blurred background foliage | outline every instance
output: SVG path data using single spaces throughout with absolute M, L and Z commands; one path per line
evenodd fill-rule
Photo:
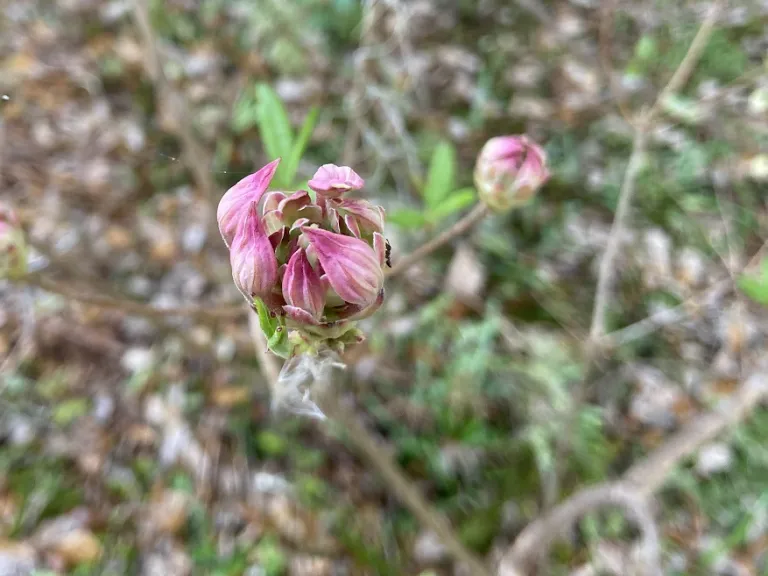
M 394 261 L 457 220 L 477 200 L 471 181 L 475 156 L 488 137 L 524 131 L 546 147 L 554 177 L 529 206 L 491 219 L 388 284 L 386 306 L 365 324 L 368 341 L 347 355 L 348 372 L 335 383 L 344 402 L 388 445 L 405 474 L 446 515 L 467 547 L 493 561 L 528 522 L 579 487 L 618 475 L 681 425 L 725 398 L 765 351 L 768 271 L 740 272 L 767 236 L 765 190 L 768 173 L 768 39 L 765 2 L 728 2 L 693 77 L 682 92 L 665 100 L 646 155 L 627 237 L 623 239 L 609 329 L 619 329 L 701 293 L 718 278 L 737 277 L 738 288 L 679 322 L 613 350 L 595 369 L 582 352 L 590 321 L 598 259 L 605 245 L 631 147 L 632 130 L 619 111 L 648 105 L 681 62 L 709 2 L 659 1 L 615 2 L 613 11 L 592 0 L 408 0 L 151 0 L 149 10 L 163 80 L 146 72 L 153 55 L 133 16 L 133 3 L 125 0 L 14 0 L 2 5 L 0 184 L 3 199 L 19 211 L 32 248 L 30 266 L 82 290 L 169 307 L 239 304 L 226 253 L 210 222 L 222 191 L 278 155 L 284 159 L 273 185 L 280 190 L 301 187 L 321 163 L 349 164 L 366 179 L 365 195 L 386 207 Z M 0 574 L 206 575 L 461 574 L 436 536 L 420 526 L 346 444 L 343 429 L 269 410 L 269 391 L 253 355 L 244 317 L 152 319 L 75 303 L 40 289 L 2 283 L 0 289 Z M 669 480 L 659 499 L 665 574 L 768 574 L 767 412 L 764 406 L 728 436 L 704 448 Z M 633 530 L 619 512 L 590 514 L 554 548 L 540 574 L 627 574 Z M 204 142 L 203 166 L 185 147 L 185 129 Z M 186 118 L 166 97 L 163 82 L 186 101 Z M 216 187 L 206 191 L 194 163 Z

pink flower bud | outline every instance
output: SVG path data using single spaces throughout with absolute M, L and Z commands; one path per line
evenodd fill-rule
M 272 290 L 278 280 L 278 264 L 273 247 L 269 238 L 266 234 L 258 213 L 256 202 L 252 202 L 233 240 L 230 250 L 230 257 L 234 282 L 249 302 L 255 297 L 262 298 L 270 305 L 271 301 Z
M 286 268 L 282 283 L 282 290 L 283 296 L 288 304 L 284 309 L 289 316 L 302 323 L 318 324 L 322 316 L 325 304 L 325 290 L 318 274 L 313 268 L 304 250 L 299 248 L 291 257 Z
M 320 264 L 330 285 L 339 297 L 346 302 L 367 307 L 375 301 L 383 287 L 383 272 L 377 255 L 367 243 L 359 239 L 334 233 L 323 229 L 304 227 L 302 232 L 316 252 Z
M 362 188 L 364 184 L 363 179 L 349 167 L 340 167 L 333 164 L 325 164 L 318 169 L 313 177 L 308 183 L 309 187 L 319 194 L 327 198 L 336 198 L 348 191 Z
M 491 209 L 503 212 L 527 203 L 550 177 L 546 164 L 546 154 L 543 149 L 524 135 L 519 136 L 507 136 L 492 138 L 485 144 L 478 157 L 475 168 L 474 179 L 480 197 Z
M 229 247 L 232 243 L 242 220 L 247 213 L 249 205 L 253 203 L 257 205 L 266 191 L 277 169 L 280 159 L 276 159 L 256 172 L 242 179 L 225 193 L 220 200 L 217 211 L 217 219 L 220 231 L 225 244 Z

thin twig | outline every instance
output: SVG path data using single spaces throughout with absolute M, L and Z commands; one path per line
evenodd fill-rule
M 698 417 L 686 425 L 643 460 L 629 468 L 623 476 L 623 482 L 644 496 L 652 495 L 662 486 L 668 476 L 681 461 L 691 455 L 701 446 L 714 438 L 726 429 L 739 423 L 750 415 L 754 408 L 768 397 L 768 372 L 758 371 L 751 374 L 733 394 L 719 406 L 708 413 Z
M 646 143 L 647 135 L 645 126 L 637 126 L 631 154 L 620 192 L 618 205 L 605 250 L 600 262 L 595 300 L 589 335 L 590 342 L 594 343 L 605 333 L 605 318 L 610 298 L 611 290 L 614 279 L 615 261 L 618 254 L 621 241 L 625 234 L 626 228 L 626 223 L 635 189 L 635 182 L 641 167 Z
M 621 242 L 626 232 L 630 210 L 636 187 L 636 181 L 641 167 L 649 133 L 664 100 L 683 86 L 690 76 L 701 56 L 714 27 L 721 5 L 717 1 L 708 14 L 679 66 L 652 106 L 638 114 L 636 121 L 630 123 L 634 126 L 634 136 L 631 153 L 620 191 L 617 207 L 606 247 L 599 264 L 598 278 L 588 339 L 585 347 L 587 360 L 590 367 L 595 358 L 594 354 L 606 330 L 605 322 L 615 275 L 615 265 Z M 545 514 L 542 520 L 532 523 L 530 533 L 527 528 L 507 554 L 502 564 L 501 573 L 505 575 L 522 574 L 520 567 L 530 561 L 530 555 L 535 551 L 539 554 L 547 549 L 552 540 L 551 534 L 564 525 L 569 526 L 580 515 L 581 507 L 571 506 L 572 502 L 579 502 L 580 493 Z M 586 378 L 580 382 L 574 393 L 573 407 L 565 428 L 566 432 L 556 448 L 559 461 L 563 461 L 570 429 L 574 426 L 578 408 L 585 396 Z M 603 13 L 601 27 L 601 37 L 605 37 L 610 14 Z M 605 499 L 612 494 L 613 485 L 607 485 L 601 492 Z M 639 332 L 653 329 L 655 321 L 648 321 Z M 601 499 L 597 498 L 594 502 L 601 504 Z M 605 72 L 610 74 L 610 65 Z M 668 312 L 663 319 L 670 317 Z M 601 495 L 598 487 L 596 494 Z M 603 54 L 604 66 L 606 58 Z
M 693 297 L 672 308 L 664 309 L 635 323 L 604 335 L 599 342 L 599 346 L 602 351 L 618 348 L 636 340 L 647 336 L 660 328 L 677 323 L 694 311 L 710 305 L 716 302 L 732 288 L 733 282 L 730 277 L 715 283 L 703 293 Z
M 486 217 L 490 213 L 485 204 L 480 203 L 476 207 L 448 229 L 423 245 L 407 256 L 397 261 L 393 267 L 386 272 L 387 278 L 400 274 L 417 262 L 430 254 L 453 239 L 463 234 Z
M 681 89 L 689 79 L 702 55 L 716 24 L 723 2 L 719 1 L 714 2 L 692 42 L 685 56 L 666 85 L 659 94 L 655 102 L 649 111 L 647 118 L 649 126 L 653 120 L 667 98 Z
M 606 248 L 600 262 L 595 301 L 589 335 L 590 348 L 605 332 L 605 318 L 610 299 L 611 291 L 615 273 L 615 263 L 621 239 L 624 235 L 632 199 L 635 192 L 635 182 L 640 169 L 647 139 L 647 135 L 665 99 L 680 89 L 688 80 L 701 56 L 717 20 L 721 6 L 721 2 L 716 2 L 710 10 L 680 64 L 649 110 L 639 114 L 638 120 L 634 123 L 635 135 L 631 154 L 620 192 L 619 201 Z
M 247 312 L 249 331 L 252 341 L 258 357 L 260 367 L 263 375 L 271 390 L 279 378 L 280 370 L 279 360 L 269 352 L 265 337 L 259 325 L 258 317 L 254 311 L 249 308 Z
M 340 404 L 333 390 L 328 389 L 316 399 L 324 413 L 346 431 L 348 440 L 367 463 L 376 470 L 384 481 L 386 486 L 426 528 L 434 531 L 455 559 L 467 565 L 474 576 L 490 576 L 490 570 L 461 543 L 445 517 L 429 505 L 410 480 L 401 473 L 386 447 L 363 426 L 355 415 Z M 280 370 L 277 359 L 270 353 L 254 313 L 249 311 L 249 324 L 250 332 L 263 374 L 272 387 L 279 377 Z
M 52 280 L 41 274 L 32 273 L 25 276 L 18 282 L 38 287 L 46 291 L 60 295 L 67 299 L 102 308 L 114 309 L 129 314 L 154 319 L 185 316 L 208 322 L 234 319 L 242 315 L 242 305 L 206 306 L 188 306 L 172 308 L 160 308 L 147 304 L 127 299 L 99 294 L 88 293 L 80 288 Z
M 503 557 L 499 569 L 499 576 L 521 576 L 528 573 L 528 569 L 540 555 L 545 554 L 558 535 L 565 531 L 586 512 L 608 505 L 622 506 L 630 512 L 643 530 L 648 545 L 649 531 L 648 516 L 649 500 L 679 463 L 722 432 L 746 418 L 759 403 L 768 397 L 768 372 L 754 372 L 722 406 L 693 420 L 647 456 L 644 460 L 628 469 L 619 481 L 601 484 L 581 490 L 526 527 Z
M 622 117 L 631 125 L 633 124 L 630 113 L 627 109 L 625 105 L 623 92 L 620 85 L 615 76 L 611 62 L 611 49 L 613 37 L 614 14 L 616 8 L 617 0 L 606 0 L 600 5 L 599 12 L 599 52 L 601 67 L 612 97 Z
M 157 45 L 156 36 L 152 27 L 147 0 L 134 0 L 134 11 L 136 23 L 146 48 L 145 67 L 148 74 L 154 83 L 158 91 L 158 99 L 160 104 L 167 113 L 171 115 L 175 129 L 181 141 L 185 163 L 193 175 L 198 187 L 206 199 L 212 200 L 216 192 L 216 186 L 212 176 L 210 162 L 211 156 L 199 141 L 192 128 L 192 115 L 184 99 L 171 86 L 164 73 L 163 64 Z
M 604 351 L 617 348 L 636 340 L 647 336 L 657 329 L 678 322 L 696 310 L 713 305 L 733 287 L 734 279 L 745 273 L 749 272 L 762 261 L 764 254 L 768 248 L 768 240 L 755 253 L 741 270 L 733 273 L 729 277 L 716 282 L 701 294 L 690 298 L 678 305 L 670 309 L 665 309 L 633 324 L 604 335 L 599 342 L 600 349 Z
M 41 274 L 32 273 L 25 276 L 19 282 L 41 288 L 45 290 L 88 305 L 119 310 L 128 314 L 157 319 L 178 316 L 188 316 L 207 322 L 236 318 L 242 314 L 242 305 L 194 306 L 167 308 L 158 308 L 148 304 L 113 296 L 89 293 L 80 288 L 52 280 Z M 449 229 L 426 243 L 411 254 L 397 262 L 393 268 L 387 270 L 388 277 L 401 273 L 419 260 L 427 256 L 454 238 L 464 233 L 487 215 L 488 211 L 484 204 L 479 205 Z
M 600 485 L 582 490 L 544 516 L 530 524 L 517 538 L 513 547 L 504 558 L 499 569 L 499 576 L 522 576 L 529 573 L 529 569 L 549 548 L 558 537 L 571 528 L 576 521 L 588 512 L 611 506 L 617 506 L 623 508 L 641 530 L 643 537 L 642 549 L 644 563 L 650 568 L 649 573 L 655 576 L 661 574 L 659 563 L 660 549 L 657 529 L 647 502 L 641 496 L 618 483 Z
M 491 572 L 482 561 L 470 552 L 461 542 L 445 517 L 428 503 L 412 482 L 401 473 L 391 455 L 391 451 L 370 433 L 353 413 L 339 403 L 338 398 L 331 392 L 321 398 L 320 406 L 329 418 L 339 424 L 346 431 L 348 440 L 352 443 L 359 453 L 378 473 L 384 481 L 386 486 L 406 507 L 422 525 L 435 533 L 456 561 L 466 564 L 471 569 L 471 574 L 479 576 L 490 576 Z

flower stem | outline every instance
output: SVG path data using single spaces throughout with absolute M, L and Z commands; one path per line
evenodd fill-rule
M 386 271 L 386 277 L 392 277 L 405 271 L 414 264 L 432 253 L 442 246 L 449 242 L 454 238 L 463 234 L 475 225 L 481 221 L 489 214 L 489 210 L 485 204 L 479 203 L 475 208 L 458 221 L 454 225 L 426 243 L 407 256 L 396 262 L 394 266 Z
M 85 292 L 81 288 L 52 280 L 39 273 L 31 273 L 19 279 L 20 283 L 27 284 L 81 303 L 98 307 L 118 310 L 127 314 L 146 317 L 153 319 L 159 319 L 176 316 L 188 316 L 203 321 L 210 322 L 227 319 L 234 319 L 242 315 L 243 305 L 203 306 L 188 306 L 172 308 L 160 308 L 147 304 L 129 299 L 106 295 Z

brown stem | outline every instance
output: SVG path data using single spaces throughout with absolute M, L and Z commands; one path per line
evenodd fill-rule
M 183 149 L 183 160 L 193 175 L 198 187 L 204 197 L 212 201 L 216 191 L 216 186 L 211 174 L 210 160 L 211 156 L 201 143 L 192 128 L 192 116 L 184 98 L 173 89 L 163 71 L 163 63 L 157 45 L 156 36 L 152 27 L 147 0 L 135 0 L 134 7 L 135 20 L 146 49 L 145 58 L 145 69 L 157 88 L 158 94 L 158 102 L 173 120 L 174 130 L 178 135 Z
M 47 279 L 44 275 L 32 273 L 25 276 L 18 282 L 38 287 L 44 290 L 87 305 L 118 310 L 127 314 L 141 316 L 153 319 L 159 319 L 177 316 L 189 316 L 201 321 L 211 322 L 223 320 L 230 320 L 240 316 L 243 309 L 241 305 L 207 306 L 190 306 L 171 308 L 158 308 L 151 305 L 131 300 L 105 295 L 88 293 L 77 287 Z
M 463 234 L 475 225 L 481 221 L 489 214 L 489 210 L 485 204 L 480 203 L 451 227 L 426 243 L 407 256 L 397 261 L 393 267 L 386 272 L 386 277 L 391 277 L 402 273 L 414 264 L 432 253 L 442 246 L 449 242 L 454 238 Z
M 643 460 L 629 468 L 619 481 L 601 484 L 581 490 L 526 527 L 503 557 L 499 569 L 499 576 L 523 576 L 537 557 L 545 553 L 558 535 L 568 528 L 586 512 L 607 505 L 618 505 L 626 507 L 624 502 L 617 500 L 616 495 L 621 494 L 621 500 L 631 499 L 647 512 L 651 496 L 662 486 L 668 476 L 680 462 L 691 455 L 701 446 L 714 438 L 726 429 L 744 420 L 759 403 L 768 397 L 768 373 L 758 371 L 752 374 L 722 406 L 693 420 L 651 453 Z
M 435 533 L 454 559 L 468 566 L 474 576 L 490 576 L 491 572 L 480 559 L 473 554 L 461 543 L 446 517 L 430 505 L 411 481 L 401 473 L 391 455 L 391 450 L 369 432 L 352 412 L 340 404 L 338 397 L 330 390 L 326 395 L 322 396 L 319 403 L 321 408 L 330 419 L 340 425 L 345 430 L 347 439 L 370 466 L 374 468 L 384 481 L 386 486 L 414 516 L 422 525 Z
M 620 240 L 626 229 L 631 204 L 635 191 L 635 182 L 640 170 L 648 134 L 664 100 L 677 91 L 686 83 L 702 55 L 717 20 L 721 6 L 721 2 L 716 2 L 710 10 L 680 64 L 649 110 L 640 113 L 639 118 L 634 124 L 635 132 L 632 151 L 619 195 L 619 201 L 606 248 L 600 262 L 597 287 L 589 338 L 589 349 L 605 332 L 605 317 L 609 305 L 612 285 L 615 273 L 615 261 L 618 254 Z
M 425 527 L 435 532 L 454 559 L 467 565 L 470 569 L 473 576 L 490 576 L 490 570 L 461 543 L 445 517 L 439 512 L 430 506 L 411 481 L 401 473 L 390 454 L 390 450 L 368 431 L 354 414 L 340 404 L 333 388 L 329 386 L 317 399 L 321 409 L 333 421 L 339 424 L 347 432 L 347 439 L 367 463 L 377 471 L 387 487 L 414 516 Z M 258 357 L 263 375 L 272 387 L 279 377 L 280 368 L 277 358 L 270 353 L 255 314 L 251 310 L 248 317 L 251 337 Z

